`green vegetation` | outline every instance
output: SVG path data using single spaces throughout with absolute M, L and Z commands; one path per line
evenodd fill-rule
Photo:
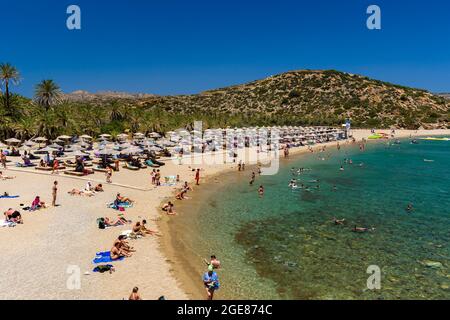
M 20 78 L 19 71 L 9 64 L 0 64 L 0 79 L 2 83 L 0 99 L 0 139 L 15 137 L 25 139 L 42 135 L 52 138 L 62 134 L 87 134 L 95 136 L 103 133 L 118 134 L 125 131 L 146 133 L 156 131 L 161 133 L 178 128 L 192 128 L 194 121 L 203 121 L 204 128 L 267 125 L 340 125 L 347 117 L 351 117 L 354 127 L 392 127 L 416 128 L 431 124 L 442 127 L 448 126 L 450 110 L 449 100 L 422 90 L 404 87 L 356 75 L 352 75 L 332 70 L 322 71 L 303 70 L 290 72 L 245 84 L 208 91 L 194 95 L 127 97 L 93 95 L 89 99 L 72 94 L 66 95 L 62 94 L 58 85 L 53 80 L 44 80 L 36 85 L 34 98 L 30 99 L 11 93 L 11 85 L 18 85 Z

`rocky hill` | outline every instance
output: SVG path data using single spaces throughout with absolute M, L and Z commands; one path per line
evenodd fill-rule
M 302 70 L 288 72 L 252 82 L 203 92 L 199 94 L 171 96 L 108 95 L 96 96 L 81 94 L 76 95 L 83 99 L 87 96 L 93 103 L 103 104 L 105 100 L 119 99 L 120 103 L 127 107 L 149 110 L 156 109 L 179 115 L 206 114 L 221 117 L 237 116 L 252 119 L 258 118 L 263 125 L 275 124 L 336 125 L 341 123 L 348 117 L 352 119 L 354 125 L 361 127 L 380 127 L 423 128 L 445 127 L 449 124 L 450 102 L 445 98 L 420 89 L 409 88 L 380 81 L 357 75 L 330 70 L 324 71 Z

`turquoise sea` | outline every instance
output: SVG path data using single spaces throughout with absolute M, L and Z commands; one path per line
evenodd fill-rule
M 370 143 L 362 153 L 357 146 L 347 146 L 338 151 L 334 146 L 323 153 L 316 152 L 283 161 L 279 173 L 272 176 L 259 176 L 253 186 L 249 185 L 251 167 L 244 172 L 235 172 L 219 177 L 201 197 L 184 201 L 180 209 L 184 213 L 176 217 L 177 242 L 183 246 L 182 258 L 193 263 L 192 268 L 186 268 L 201 285 L 200 276 L 204 268 L 199 259 L 215 253 L 222 262 L 223 269 L 219 271 L 221 286 L 216 298 L 232 299 L 450 299 L 450 141 L 421 141 L 414 145 L 405 139 L 400 144 Z M 366 283 L 369 276 L 367 269 L 371 264 L 381 268 L 381 290 L 368 290 Z M 310 189 L 293 190 L 287 186 L 292 177 L 291 167 L 311 169 L 295 177 Z M 355 233 L 350 230 L 355 225 L 359 227 L 374 227 L 374 231 L 366 233 Z M 256 192 L 259 185 L 265 186 L 265 195 L 261 200 Z M 334 225 L 332 217 L 346 220 L 345 226 Z M 405 209 L 409 202 L 414 206 L 410 213 Z M 353 164 L 344 163 L 346 158 L 352 159 Z M 345 170 L 339 171 L 341 164 Z

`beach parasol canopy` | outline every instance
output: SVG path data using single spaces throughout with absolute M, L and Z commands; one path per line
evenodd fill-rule
M 40 152 L 51 152 L 58 151 L 50 146 L 48 146 L 44 148 L 37 150 Z
M 58 137 L 57 138 L 57 139 L 64 140 L 68 140 L 72 138 L 71 136 L 66 135 L 62 135 Z
M 80 150 L 75 150 L 73 153 L 72 151 L 70 155 L 73 156 L 87 156 L 89 155 L 85 153 Z
M 19 143 L 22 141 L 15 138 L 8 138 L 10 139 L 6 139 L 5 142 L 7 142 L 9 144 Z
M 48 140 L 47 138 L 43 137 L 38 137 L 33 139 L 31 139 L 37 142 L 44 142 Z
M 26 141 L 24 143 L 25 146 L 30 147 L 35 146 L 36 144 L 36 143 L 30 140 Z
M 87 139 L 92 139 L 92 137 L 88 135 L 84 134 L 85 135 L 80 136 L 80 138 Z

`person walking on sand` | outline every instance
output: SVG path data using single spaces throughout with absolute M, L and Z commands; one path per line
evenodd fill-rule
M 200 169 L 197 169 L 196 172 L 195 176 L 196 184 L 197 185 L 199 185 L 200 175 Z
M 106 170 L 106 182 L 108 183 L 112 183 L 112 169 L 109 165 Z
M 57 190 L 59 189 L 57 188 L 58 182 L 56 181 L 54 181 L 52 189 L 52 206 L 56 206 Z
M 139 295 L 138 290 L 139 290 L 138 287 L 134 287 L 131 294 L 130 293 L 129 300 L 142 300 L 141 296 Z
M 52 174 L 56 174 L 60 173 L 58 171 L 59 163 L 57 159 L 54 159 L 52 169 Z
M 6 169 L 6 163 L 7 161 L 6 156 L 3 152 L 3 150 L 0 150 L 0 159 L 4 169 Z

